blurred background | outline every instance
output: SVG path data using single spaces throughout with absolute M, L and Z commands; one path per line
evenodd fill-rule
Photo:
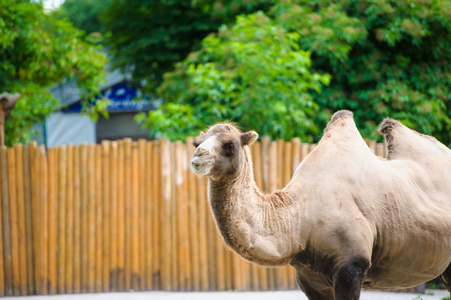
M 219 121 L 227 120 L 236 122 L 245 129 L 253 129 L 274 139 L 298 137 L 307 142 L 317 142 L 332 113 L 340 109 L 353 110 L 360 131 L 365 138 L 381 140 L 376 127 L 383 118 L 389 116 L 420 132 L 433 135 L 448 146 L 451 142 L 450 65 L 451 5 L 449 1 L 389 0 L 366 1 L 238 0 L 234 1 L 206 0 L 179 1 L 133 0 L 25 0 L 10 2 L 0 1 L 0 43 L 0 92 L 22 94 L 5 125 L 7 146 L 35 139 L 48 146 L 85 142 L 92 143 L 126 137 L 154 139 L 162 137 L 177 140 L 196 135 L 198 131 Z
M 64 236 L 65 228 L 52 232 L 55 227 L 86 229 L 86 235 L 76 237 L 82 250 L 100 239 L 94 233 L 106 232 L 105 241 L 117 234 L 103 223 L 96 223 L 95 212 L 109 220 L 113 195 L 118 194 L 120 208 L 127 208 L 118 229 L 134 231 L 132 207 L 138 215 L 147 206 L 151 215 L 140 215 L 144 223 L 157 218 L 155 226 L 172 226 L 173 254 L 184 248 L 181 257 L 196 250 L 185 246 L 186 240 L 174 238 L 187 227 L 177 221 L 180 213 L 199 231 L 198 216 L 201 212 L 209 233 L 200 240 L 217 246 L 202 245 L 203 249 L 211 252 L 210 270 L 204 265 L 203 286 L 185 282 L 191 273 L 189 269 L 179 283 L 187 289 L 295 289 L 291 269 L 273 271 L 244 264 L 223 246 L 206 209 L 205 182 L 192 176 L 184 167 L 192 147 L 182 148 L 181 142 L 219 121 L 233 121 L 246 130 L 256 130 L 264 138 L 254 146 L 253 154 L 261 154 L 254 165 L 261 165 L 261 187 L 269 192 L 289 181 L 292 171 L 321 138 L 323 129 L 334 112 L 341 109 L 352 110 L 359 130 L 377 155 L 385 156 L 378 124 L 386 117 L 391 117 L 420 132 L 434 136 L 447 146 L 451 146 L 451 2 L 414 0 L 234 0 L 0 0 L 0 108 L 1 142 L 10 148 L 0 150 L 3 209 L 3 225 L 13 224 L 11 240 L 9 261 L 5 260 L 7 294 L 56 293 L 56 266 L 65 267 L 65 260 L 47 266 L 47 260 L 61 252 L 66 239 L 52 244 L 34 237 L 49 234 Z M 152 287 L 172 289 L 170 283 L 178 264 L 175 258 L 163 268 L 146 272 L 149 285 L 134 283 L 142 289 Z M 105 265 L 104 291 L 128 289 L 109 284 L 109 280 L 117 282 L 122 270 Z M 21 249 L 20 231 L 27 236 L 29 246 L 38 244 L 40 251 L 30 247 L 20 256 L 14 257 L 14 249 Z M 284 166 L 268 166 L 268 154 L 287 160 Z M 142 267 L 133 252 L 129 252 L 125 267 Z M 147 198 L 148 178 L 157 180 L 152 202 Z M 90 270 L 97 265 L 81 253 L 82 267 Z M 186 186 L 178 191 L 177 169 L 184 177 Z M 161 232 L 157 229 L 149 242 L 164 240 Z M 45 253 L 45 272 L 40 273 L 40 253 Z M 29 277 L 20 281 L 16 262 Z M 121 246 L 124 251 L 135 244 L 129 239 Z M 93 291 L 86 281 L 78 291 Z M 9 241 L 9 229 L 4 227 L 3 241 Z M 126 268 L 129 289 L 133 272 Z M 429 286 L 444 288 L 437 279 Z M 58 293 L 72 289 L 58 285 Z M 51 219 L 35 220 L 42 213 Z M 135 242 L 144 246 L 145 236 Z M 78 280 L 87 280 L 87 276 L 77 274 Z M 131 202 L 139 194 L 140 203 Z M 89 284 L 99 283 L 89 276 Z M 220 267 L 214 262 L 219 256 Z

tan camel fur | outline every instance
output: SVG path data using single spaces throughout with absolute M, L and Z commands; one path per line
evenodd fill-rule
M 391 119 L 384 120 L 379 128 L 388 141 L 388 160 L 377 158 L 370 150 L 357 130 L 350 111 L 339 111 L 333 116 L 317 146 L 298 167 L 289 184 L 284 189 L 266 195 L 256 186 L 249 147 L 259 136 L 253 131 L 242 133 L 231 124 L 218 124 L 196 138 L 194 144 L 197 148 L 192 158 L 192 168 L 195 174 L 209 177 L 208 189 L 209 203 L 218 228 L 226 244 L 247 260 L 262 265 L 276 266 L 290 263 L 295 268 L 297 282 L 309 299 L 359 299 L 361 287 L 396 289 L 416 286 L 440 275 L 451 293 L 451 150 L 433 138 L 418 133 Z

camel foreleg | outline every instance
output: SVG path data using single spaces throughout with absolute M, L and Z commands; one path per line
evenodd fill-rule
M 368 269 L 370 265 L 367 259 L 361 258 L 356 258 L 345 264 L 336 271 L 333 277 L 333 284 L 335 300 L 358 300 L 360 296 L 360 292 L 365 278 L 365 274 Z
M 451 263 L 447 268 L 441 275 L 441 279 L 445 285 L 448 291 L 451 293 Z

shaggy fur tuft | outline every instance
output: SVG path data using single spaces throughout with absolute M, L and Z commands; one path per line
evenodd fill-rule
M 390 159 L 392 158 L 394 146 L 393 135 L 392 133 L 393 129 L 399 125 L 399 122 L 395 120 L 390 118 L 385 118 L 381 123 L 379 127 L 379 132 L 385 136 L 387 143 L 387 147 L 388 153 L 387 158 Z
M 345 110 L 341 110 L 334 113 L 331 119 L 330 124 L 334 123 L 335 121 L 341 118 L 348 117 L 354 118 L 353 117 L 353 113 L 351 111 Z

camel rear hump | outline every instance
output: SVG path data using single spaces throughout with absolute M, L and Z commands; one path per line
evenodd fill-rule
M 451 150 L 442 144 L 433 137 L 419 133 L 405 126 L 398 121 L 390 118 L 386 118 L 381 123 L 378 130 L 384 135 L 387 142 L 388 154 L 388 160 L 399 159 L 411 159 L 418 162 L 425 161 L 441 161 L 443 164 L 447 162 L 451 164 Z

